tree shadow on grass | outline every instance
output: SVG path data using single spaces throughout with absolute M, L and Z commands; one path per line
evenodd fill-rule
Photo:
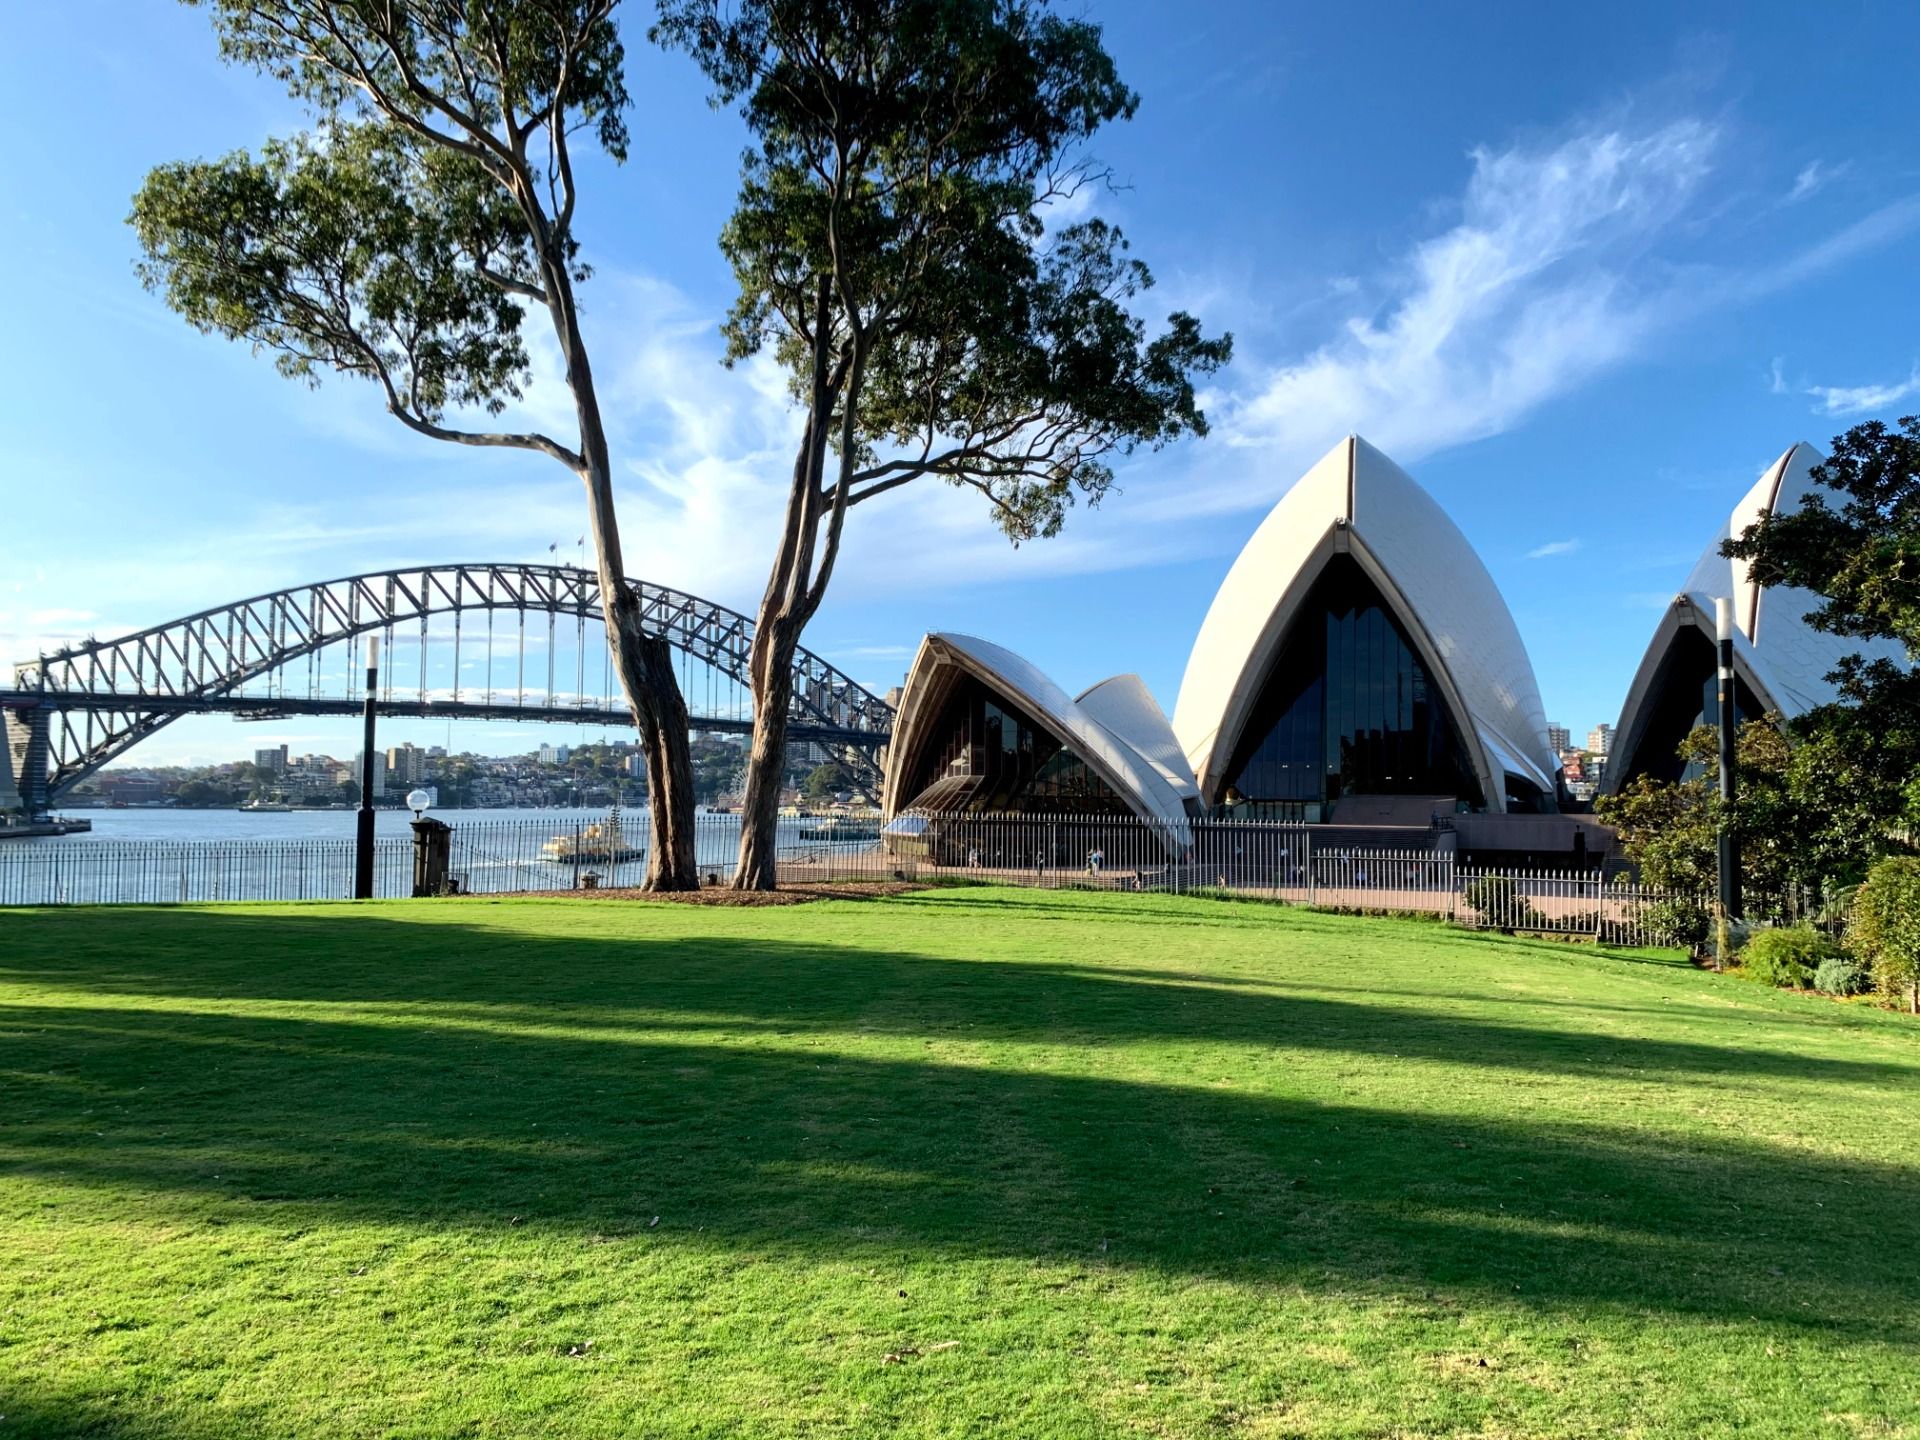
M 831 936 L 808 940 L 732 936 L 704 927 L 676 934 L 551 934 L 489 924 L 483 902 L 460 924 L 438 909 L 427 923 L 344 907 L 276 913 L 225 910 L 41 912 L 22 919 L 12 954 L 0 958 L 0 976 L 102 994 L 423 1008 L 439 1018 L 531 1025 L 559 1021 L 580 1034 L 645 1026 L 683 1031 L 919 1037 L 1082 1045 L 1184 1040 L 1479 1065 L 1523 1073 L 1607 1077 L 1662 1072 L 1691 1084 L 1737 1091 L 1765 1079 L 1843 1085 L 1920 1083 L 1920 1034 L 1907 1062 L 1758 1046 L 1728 1018 L 1727 1043 L 1479 1018 L 1433 1004 L 1434 998 L 1471 999 L 1458 991 L 1362 990 L 1352 1000 L 1311 982 L 1291 988 L 1241 984 L 1230 974 L 1045 959 L 996 960 L 879 949 Z M 1690 1015 L 1662 1017 L 1696 1028 L 1710 1021 Z
M 1513 1303 L 1762 1318 L 1859 1340 L 1920 1340 L 1920 1173 L 1909 1167 L 1548 1115 L 1517 1091 L 1513 1119 L 1461 1119 L 1250 1088 L 1233 1075 L 1231 1051 L 1191 1054 L 1151 1079 L 1082 1047 L 1149 1038 L 1316 1048 L 1378 1058 L 1466 1060 L 1544 1076 L 1666 1068 L 1695 1085 L 1708 1073 L 1864 1083 L 1914 1078 L 1912 1067 L 1493 1025 L 1403 1008 L 1105 979 L 1080 967 L 979 962 L 712 935 L 674 940 L 575 938 L 333 912 L 329 953 L 277 960 L 289 917 L 234 911 L 175 915 L 184 957 L 141 967 L 158 1006 L 134 1003 L 123 961 L 36 957 L 31 928 L 16 928 L 6 973 L 65 985 L 57 1003 L 0 1007 L 7 1057 L 0 1169 L 122 1192 L 133 1212 L 289 1226 L 346 1218 L 418 1229 L 534 1227 L 614 1243 L 735 1248 L 775 1257 L 906 1263 L 985 1256 L 1056 1259 L 1260 1284 L 1448 1293 Z M 256 999 L 303 1004 L 298 1014 L 247 1013 Z M 1048 1047 L 1043 1053 L 979 1048 L 982 1039 Z

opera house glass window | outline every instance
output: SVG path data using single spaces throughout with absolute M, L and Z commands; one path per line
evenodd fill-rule
M 1680 630 L 1662 661 L 1652 689 L 1655 698 L 1633 753 L 1630 770 L 1619 778 L 1624 782 L 1643 774 L 1665 782 L 1696 779 L 1706 772 L 1701 765 L 1681 762 L 1677 749 L 1694 728 L 1718 725 L 1718 686 L 1716 645 L 1704 632 L 1691 627 Z M 1745 680 L 1736 678 L 1735 715 L 1737 724 L 1758 718 L 1763 711 Z
M 1049 812 L 1123 813 L 1127 805 L 1084 761 L 1045 728 L 971 676 L 961 676 L 947 696 L 914 765 L 907 809 L 970 813 Z
M 1229 802 L 1326 801 L 1348 794 L 1408 794 L 1480 798 L 1478 785 L 1437 687 L 1378 591 L 1355 561 L 1336 555 L 1308 594 L 1270 671 L 1227 771 L 1223 797 Z

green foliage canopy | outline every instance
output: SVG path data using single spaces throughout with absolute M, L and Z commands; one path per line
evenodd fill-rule
M 497 277 L 534 283 L 524 226 L 476 163 L 451 151 L 423 151 L 394 126 L 362 122 L 264 145 L 258 159 L 239 151 L 216 161 L 175 162 L 154 169 L 135 198 L 132 221 L 146 256 L 140 276 L 196 328 L 272 351 L 281 373 L 316 383 L 326 370 L 379 382 L 394 414 L 430 427 L 452 406 L 499 411 L 521 392 L 527 369 L 520 301 Z
M 663 0 L 655 38 L 696 58 L 723 104 L 737 102 L 752 134 L 737 208 L 721 239 L 741 290 L 725 329 L 732 359 L 772 348 L 810 412 L 810 441 L 820 450 L 833 432 L 843 462 L 827 508 L 835 512 L 928 474 L 981 493 L 1014 542 L 1056 533 L 1076 495 L 1096 503 L 1112 484 L 1109 456 L 1207 429 L 1192 383 L 1230 358 L 1230 338 L 1205 338 L 1191 315 L 1176 313 L 1153 339 L 1129 307 L 1153 282 L 1115 227 L 1094 219 L 1047 233 L 1044 207 L 1105 178 L 1075 151 L 1103 123 L 1133 114 L 1138 98 L 1120 82 L 1095 26 L 1016 0 Z
M 1905 857 L 1885 859 L 1875 866 L 1856 894 L 1849 915 L 1847 931 L 1848 946 L 1870 964 L 1876 989 L 1889 998 L 1905 998 L 1910 1008 L 1920 1011 L 1920 858 Z
M 1822 597 L 1809 619 L 1817 627 L 1840 636 L 1899 641 L 1912 658 L 1920 658 L 1920 417 L 1905 417 L 1895 428 L 1869 421 L 1833 439 L 1831 458 L 1812 472 L 1816 485 L 1798 511 L 1766 515 L 1722 547 L 1730 557 L 1747 560 L 1760 584 L 1799 586 Z M 1790 727 L 1798 744 L 1790 772 L 1797 807 L 1818 821 L 1804 827 L 1817 852 L 1812 858 L 1826 874 L 1854 882 L 1889 847 L 1889 831 L 1920 826 L 1920 671 L 1882 658 L 1845 657 L 1829 678 L 1840 688 L 1839 700 L 1801 715 Z
M 1792 803 L 1787 780 L 1792 755 L 1774 716 L 1743 724 L 1736 741 L 1741 781 L 1731 813 L 1719 797 L 1713 771 L 1717 763 L 1717 733 L 1710 727 L 1698 727 L 1681 743 L 1680 756 L 1699 771 L 1694 778 L 1666 784 L 1641 775 L 1615 795 L 1601 797 L 1595 806 L 1601 819 L 1618 829 L 1624 851 L 1639 864 L 1645 883 L 1691 896 L 1712 895 L 1717 883 L 1717 839 L 1723 819 L 1730 819 L 1740 839 L 1743 891 L 1761 907 L 1781 896 L 1789 885 L 1808 881 L 1807 848 L 1799 827 L 1801 813 Z
M 1893 430 L 1877 420 L 1864 423 L 1834 439 L 1832 456 L 1812 473 L 1817 486 L 1797 511 L 1789 514 L 1768 514 L 1722 546 L 1724 554 L 1749 561 L 1755 579 L 1763 585 L 1795 585 L 1818 593 L 1823 603 L 1809 616 L 1816 627 L 1844 636 L 1897 639 L 1920 658 L 1920 417 L 1908 416 Z M 1827 503 L 1822 487 L 1843 500 L 1837 509 Z
M 624 56 L 608 0 L 207 0 L 224 57 L 277 78 L 315 113 L 313 130 L 249 154 L 159 166 L 140 187 L 131 218 L 145 255 L 141 278 L 194 326 L 272 352 L 282 373 L 316 384 L 327 371 L 375 381 L 396 418 L 435 439 L 540 450 L 582 472 L 604 460 L 571 287 L 586 276 L 574 235 L 573 137 L 584 130 L 616 160 L 626 154 Z M 448 410 L 500 412 L 523 391 L 528 369 L 521 327 L 527 302 L 550 309 L 582 411 L 582 440 L 569 446 L 537 432 L 501 433 L 449 427 Z

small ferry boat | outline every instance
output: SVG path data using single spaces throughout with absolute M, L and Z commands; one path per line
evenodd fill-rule
M 293 807 L 288 803 L 251 800 L 237 807 L 241 813 L 291 813 Z
M 641 858 L 645 853 L 644 845 L 631 841 L 624 835 L 617 810 L 610 814 L 606 821 L 587 824 L 578 831 L 556 835 L 541 846 L 541 854 L 547 860 L 558 863 L 596 863 L 605 864 Z
M 876 816 L 829 815 L 812 819 L 798 830 L 799 839 L 806 841 L 844 843 L 877 841 L 880 836 L 880 818 Z

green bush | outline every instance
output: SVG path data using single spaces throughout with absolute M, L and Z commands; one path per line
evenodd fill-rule
M 1870 987 L 1869 975 L 1857 962 L 1843 956 L 1835 955 L 1821 962 L 1814 976 L 1814 988 L 1822 994 L 1837 996 L 1848 996 L 1862 994 Z
M 1920 858 L 1890 858 L 1877 863 L 1855 893 L 1847 928 L 1849 948 L 1869 965 L 1875 986 L 1884 997 L 1896 1001 L 1904 1000 L 1910 1009 L 1920 1012 Z
M 1665 937 L 1666 943 L 1693 951 L 1699 950 L 1708 940 L 1712 926 L 1712 915 L 1705 903 L 1689 895 L 1679 894 L 1648 905 L 1643 913 L 1644 922 L 1655 934 Z
M 1543 917 L 1520 891 L 1515 881 L 1508 877 L 1495 875 L 1478 877 L 1468 882 L 1462 889 L 1462 898 L 1467 906 L 1475 912 L 1482 925 L 1507 931 L 1547 928 Z
M 1802 925 L 1759 930 L 1748 940 L 1739 957 L 1740 969 L 1745 976 L 1759 983 L 1782 988 L 1807 988 L 1822 963 L 1838 957 L 1839 951 L 1834 942 L 1810 926 Z

